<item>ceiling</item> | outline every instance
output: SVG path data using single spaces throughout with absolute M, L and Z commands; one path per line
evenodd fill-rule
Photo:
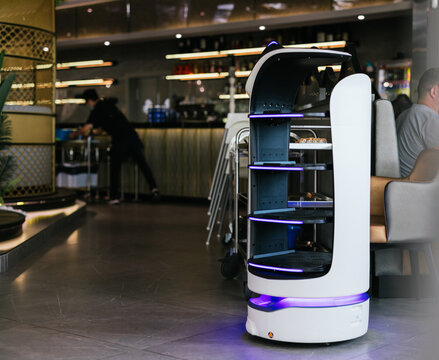
M 173 38 L 177 32 L 186 37 L 255 31 L 263 24 L 267 29 L 274 29 L 348 21 L 357 21 L 357 15 L 364 13 L 369 19 L 386 16 L 396 16 L 401 13 L 409 13 L 411 9 L 411 0 L 286 0 L 280 1 L 258 0 L 125 0 L 58 0 L 56 11 L 57 45 L 59 49 L 75 47 L 94 46 L 110 40 L 112 44 Z

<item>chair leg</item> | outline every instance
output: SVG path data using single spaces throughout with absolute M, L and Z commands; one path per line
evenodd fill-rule
M 379 278 L 376 276 L 375 271 L 375 265 L 376 267 L 375 258 L 375 250 L 371 248 L 370 255 L 370 295 L 375 297 L 379 297 Z
M 420 287 L 419 280 L 420 282 L 419 275 L 419 270 L 418 251 L 415 249 L 409 249 L 411 267 L 412 279 L 413 279 L 416 293 L 416 299 L 420 300 Z
M 431 243 L 426 243 L 428 244 L 424 244 L 424 251 L 426 259 L 430 274 L 432 278 L 434 289 L 434 293 L 435 297 L 439 297 L 439 273 L 437 268 L 436 263 L 432 249 Z

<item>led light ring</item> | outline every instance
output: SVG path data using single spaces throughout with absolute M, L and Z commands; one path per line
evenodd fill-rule
M 250 165 L 249 168 L 251 170 L 270 170 L 289 171 L 304 171 L 304 168 L 302 167 L 296 167 L 274 166 L 266 166 Z
M 266 47 L 268 47 L 274 44 L 277 45 L 278 45 L 280 44 L 276 41 L 275 40 L 271 41 L 270 43 L 268 43 Z
M 276 271 L 288 272 L 295 273 L 303 273 L 303 269 L 287 268 L 283 268 L 274 266 L 262 265 L 256 264 L 249 262 L 248 265 L 249 266 L 262 269 Z
M 251 221 L 261 222 L 274 223 L 283 224 L 300 225 L 304 224 L 304 222 L 300 220 L 289 220 L 271 219 L 262 218 L 252 217 L 247 218 Z
M 361 294 L 345 296 L 324 298 L 303 298 L 281 297 L 274 297 L 267 295 L 262 295 L 256 298 L 250 298 L 248 305 L 259 310 L 260 310 L 269 312 L 289 308 L 318 308 L 337 307 L 354 305 L 359 304 L 368 300 L 369 296 L 366 292 Z
M 255 118 L 253 119 L 260 118 L 303 118 L 305 114 L 301 113 L 290 113 L 282 114 L 276 113 L 278 114 L 250 114 L 249 117 L 250 119 Z

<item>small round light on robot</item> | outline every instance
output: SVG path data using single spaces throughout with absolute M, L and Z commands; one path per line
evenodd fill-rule
M 262 31 L 263 31 L 267 28 L 263 25 L 261 25 L 260 27 L 259 25 L 259 30 Z
M 365 18 L 365 16 L 363 15 L 359 15 L 357 16 L 358 20 L 364 20 Z

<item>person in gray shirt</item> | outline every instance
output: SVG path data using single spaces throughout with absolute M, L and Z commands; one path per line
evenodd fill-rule
M 424 73 L 419 81 L 418 90 L 418 102 L 408 109 L 401 113 L 396 122 L 401 176 L 406 177 L 411 173 L 420 152 L 425 149 L 429 149 L 439 147 L 439 68 L 431 68 Z

